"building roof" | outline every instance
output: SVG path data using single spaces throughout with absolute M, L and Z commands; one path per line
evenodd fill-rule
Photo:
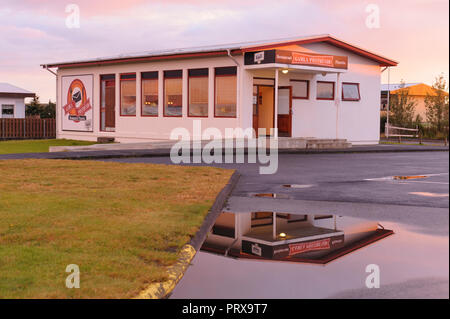
M 199 57 L 204 56 L 224 56 L 229 53 L 235 55 L 251 51 L 257 51 L 269 49 L 282 46 L 312 43 L 323 42 L 348 50 L 354 53 L 377 62 L 382 66 L 396 66 L 398 62 L 361 48 L 338 39 L 330 35 L 315 35 L 317 36 L 298 37 L 268 40 L 252 42 L 247 42 L 196 47 L 160 50 L 132 53 L 100 58 L 70 61 L 44 64 L 40 65 L 45 68 L 60 67 L 71 67 L 107 64 L 137 62 L 168 59 Z
M 404 88 L 416 85 L 421 83 L 392 83 L 390 84 L 382 84 L 381 87 L 381 91 L 386 91 L 390 90 L 391 92 L 395 90 L 397 90 L 401 88 Z
M 35 93 L 29 91 L 5 82 L 0 82 L 0 95 L 3 96 L 9 96 L 28 97 L 34 97 Z
M 430 86 L 426 84 L 422 83 L 410 83 L 406 84 L 398 84 L 390 85 L 390 94 L 398 94 L 402 92 L 403 91 L 407 91 L 408 95 L 413 96 L 428 96 L 426 95 L 437 96 L 436 92 L 437 90 Z M 382 87 L 385 87 L 385 91 L 389 90 L 388 89 L 386 84 L 383 84 Z M 447 91 L 445 94 L 448 95 Z

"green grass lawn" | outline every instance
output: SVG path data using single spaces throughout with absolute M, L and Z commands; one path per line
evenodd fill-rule
M 41 152 L 49 152 L 49 146 L 67 146 L 90 145 L 97 143 L 95 142 L 74 140 L 64 139 L 43 139 L 41 140 L 18 140 L 0 141 L 0 154 L 24 153 Z
M 87 161 L 53 160 L 2 160 L 0 164 L 0 298 L 126 298 L 135 296 L 150 283 L 167 280 L 166 268 L 175 262 L 181 247 L 195 234 L 212 204 L 217 194 L 227 182 L 233 171 L 209 167 L 189 167 L 147 164 L 130 164 Z M 68 264 L 77 264 L 80 269 L 80 289 L 68 289 L 65 285 Z

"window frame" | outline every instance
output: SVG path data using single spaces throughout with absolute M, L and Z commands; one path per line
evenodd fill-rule
M 183 70 L 181 69 L 177 69 L 173 70 L 164 70 L 163 73 L 163 117 L 176 118 L 183 117 Z M 166 115 L 166 104 L 165 106 L 166 100 L 166 85 L 165 80 L 168 79 L 181 79 L 182 86 L 181 91 L 181 102 L 182 100 L 181 107 L 181 114 L 179 115 Z M 176 71 L 181 72 L 181 76 L 171 76 L 167 77 L 165 72 L 172 72 L 170 71 L 174 72 Z
M 359 101 L 361 100 L 360 87 L 360 83 L 356 82 L 342 82 L 341 86 L 341 97 L 342 101 L 355 101 L 353 102 Z M 344 92 L 343 88 L 345 84 L 350 85 L 348 84 L 357 86 L 358 94 L 358 98 L 356 99 L 348 98 L 344 98 Z
M 193 69 L 188 69 L 187 74 L 187 117 L 198 118 L 208 118 L 209 116 L 209 68 L 197 68 Z M 190 115 L 190 82 L 190 78 L 206 78 L 207 80 L 207 114 L 203 116 L 197 115 Z M 192 75 L 192 77 L 189 73 L 193 70 L 206 70 L 207 75 Z
M 15 104 L 1 104 L 1 118 L 15 118 Z M 2 117 L 4 116 L 3 111 L 3 107 L 6 106 L 12 106 L 12 117 Z
M 237 67 L 235 66 L 229 66 L 225 67 L 218 67 L 214 68 L 214 118 L 237 118 L 238 109 L 238 99 L 237 92 L 238 92 L 237 88 L 238 84 L 237 73 Z M 232 76 L 236 77 L 236 99 L 235 103 L 236 107 L 234 116 L 223 116 L 217 115 L 216 110 L 217 105 L 216 101 L 217 87 L 216 78 L 219 77 L 230 77 L 228 76 Z M 235 72 L 234 74 L 217 74 L 217 70 L 219 69 L 223 69 L 224 70 L 228 68 L 229 69 L 233 68 Z
M 127 73 L 120 73 L 119 78 L 119 94 L 120 102 L 119 106 L 120 110 L 120 116 L 127 117 L 136 117 L 137 109 L 137 104 L 136 106 L 136 110 L 134 115 L 132 114 L 122 114 L 122 81 L 135 81 L 135 90 L 137 90 L 137 85 L 136 80 L 137 82 L 136 73 L 137 72 L 131 72 Z M 126 79 L 122 79 L 122 76 L 126 75 L 134 75 L 134 78 Z M 137 101 L 137 92 L 135 92 L 136 94 L 136 103 Z
M 292 99 L 298 99 L 305 100 L 309 100 L 310 96 L 310 82 L 309 80 L 297 79 L 290 79 L 290 82 L 306 82 L 306 88 L 307 92 L 306 97 L 295 96 L 294 93 L 294 89 L 292 89 Z M 292 88 L 294 87 L 291 84 Z
M 336 87 L 335 86 L 335 82 L 333 81 L 317 81 L 316 88 L 316 100 L 330 100 L 330 101 L 335 99 L 335 91 Z M 317 95 L 317 84 L 320 83 L 331 83 L 333 86 L 333 91 L 332 89 L 333 95 L 331 98 L 319 98 Z
M 159 72 L 157 71 L 144 71 L 142 72 L 141 73 L 141 79 L 140 83 L 141 87 L 141 114 L 140 112 L 141 117 L 159 117 Z M 154 113 L 153 115 L 145 114 L 143 112 L 143 105 L 144 101 L 143 99 L 144 95 L 143 86 L 143 81 L 145 81 L 146 80 L 156 80 L 157 82 L 157 93 L 158 99 L 157 112 L 156 116 Z M 145 79 L 142 75 L 145 73 L 156 73 L 156 78 Z

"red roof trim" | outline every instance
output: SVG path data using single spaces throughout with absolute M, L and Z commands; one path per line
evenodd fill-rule
M 145 57 L 127 58 L 123 58 L 98 61 L 77 62 L 71 63 L 64 63 L 48 64 L 47 67 L 76 67 L 85 66 L 100 65 L 121 63 L 142 62 L 160 60 L 176 59 L 181 58 L 209 57 L 210 56 L 222 56 L 227 55 L 227 51 L 214 51 L 212 52 L 201 52 L 197 53 L 177 54 L 166 55 Z M 237 52 L 232 51 L 233 55 Z
M 302 40 L 291 41 L 282 43 L 277 43 L 260 46 L 245 48 L 241 51 L 246 52 L 260 50 L 265 50 L 288 45 L 308 44 L 309 43 L 325 42 L 333 45 L 337 47 L 345 49 L 353 52 L 361 56 L 368 58 L 377 62 L 382 66 L 396 66 L 398 63 L 395 61 L 391 60 L 354 46 L 342 41 L 336 39 L 329 36 L 321 37 Z
M 258 46 L 248 47 L 241 49 L 230 50 L 232 55 L 236 55 L 245 52 L 271 49 L 282 46 L 304 44 L 321 42 L 325 42 L 340 48 L 346 49 L 359 55 L 368 58 L 377 62 L 382 66 L 397 66 L 397 62 L 383 57 L 328 36 L 323 36 L 314 38 L 276 43 Z M 206 57 L 223 56 L 229 54 L 225 49 L 220 51 L 216 51 L 192 53 L 186 53 L 155 56 L 145 57 L 123 58 L 116 58 L 108 60 L 67 63 L 48 64 L 47 67 L 74 67 L 100 65 L 122 63 L 130 63 L 163 60 L 186 58 Z

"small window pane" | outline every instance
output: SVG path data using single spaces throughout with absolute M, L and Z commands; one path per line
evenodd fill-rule
M 14 105 L 7 104 L 3 104 L 2 107 L 2 117 L 5 118 L 13 118 L 14 116 Z
M 343 83 L 342 86 L 342 94 L 343 100 L 359 100 L 360 98 L 358 84 L 356 83 Z
M 334 82 L 317 82 L 317 99 L 334 99 Z
M 158 79 L 143 79 L 142 82 L 142 115 L 147 116 L 158 116 Z
M 165 78 L 164 89 L 165 89 L 164 96 L 164 116 L 182 116 L 182 78 Z
M 208 76 L 203 76 L 201 77 L 189 77 L 189 116 L 197 116 L 208 117 Z
M 308 81 L 304 80 L 306 81 L 292 81 L 290 82 L 292 87 L 292 97 L 294 98 L 307 99 L 308 97 Z
M 136 115 L 136 81 L 134 80 L 121 80 L 121 115 Z
M 228 76 L 216 76 L 215 83 L 216 87 L 215 106 L 215 116 L 222 117 L 236 117 L 236 111 L 237 89 L 237 85 L 236 76 Z

